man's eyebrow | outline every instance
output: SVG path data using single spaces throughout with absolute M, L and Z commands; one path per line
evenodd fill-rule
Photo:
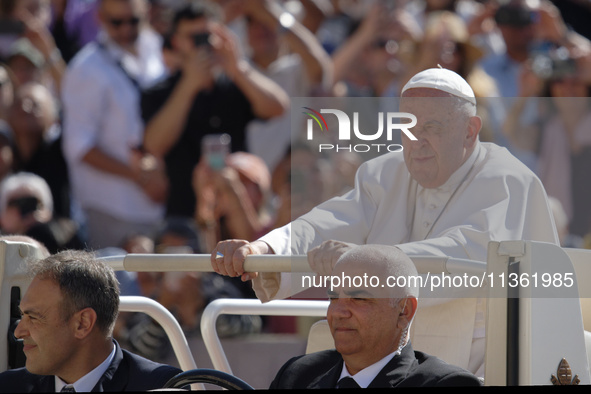
M 24 311 L 19 307 L 18 306 L 18 311 L 19 311 L 21 315 L 27 315 L 35 317 L 43 317 L 43 314 L 38 311 L 34 309 L 25 309 Z
M 345 290 L 343 291 L 345 298 L 375 298 L 374 293 L 373 295 L 370 291 L 363 289 L 351 289 L 349 290 Z M 327 290 L 327 294 L 329 298 L 340 298 L 339 294 L 335 291 Z
M 363 289 L 351 289 L 349 290 L 345 290 L 344 293 L 347 297 L 352 298 L 374 298 L 374 296 L 370 291 Z
M 434 119 L 426 121 L 424 125 L 433 126 L 443 126 L 444 124 L 444 123 L 437 120 L 432 120 Z

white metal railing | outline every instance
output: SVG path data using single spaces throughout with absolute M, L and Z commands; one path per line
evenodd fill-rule
M 329 301 L 296 300 L 281 300 L 273 301 L 263 304 L 259 300 L 245 299 L 219 299 L 210 303 L 203 312 L 201 319 L 201 330 L 204 343 L 215 369 L 232 374 L 232 371 L 216 331 L 216 321 L 220 314 L 243 315 L 306 316 L 325 317 Z M 213 272 L 209 255 L 185 254 L 129 254 L 122 256 L 113 256 L 100 258 L 115 270 L 124 270 L 134 272 Z M 411 256 L 419 274 L 436 273 L 445 273 L 450 275 L 479 274 L 486 272 L 486 263 L 456 258 L 432 256 Z M 251 255 L 246 257 L 244 268 L 246 272 L 283 272 L 308 273 L 313 272 L 308 263 L 307 256 L 263 255 Z M 186 342 L 182 332 L 167 333 L 171 341 L 177 336 Z M 183 348 L 185 344 L 178 347 Z
M 203 254 L 126 254 L 128 255 L 104 257 L 100 259 L 107 263 L 115 270 L 150 272 L 169 272 L 180 271 L 213 272 L 209 255 Z M 420 274 L 444 272 L 448 274 L 481 274 L 486 271 L 486 263 L 477 261 L 449 257 L 429 256 L 411 256 L 412 260 Z M 245 260 L 244 266 L 245 272 L 312 272 L 305 255 L 292 256 L 280 255 L 248 255 Z
M 201 329 L 202 337 L 215 369 L 223 371 L 232 375 L 232 371 L 216 331 L 216 322 L 220 314 L 243 315 L 287 316 L 310 316 L 325 317 L 329 301 L 295 300 L 281 300 L 273 301 L 263 304 L 259 300 L 247 299 L 217 299 L 208 304 L 203 313 L 201 319 Z
M 185 336 L 178 322 L 175 318 L 167 309 L 157 302 L 149 298 L 140 296 L 120 296 L 119 312 L 141 312 L 146 314 L 159 323 L 166 333 L 171 343 L 173 350 L 181 368 L 184 371 L 192 370 L 197 368 L 189 346 Z M 195 384 L 191 386 L 195 389 L 205 390 L 204 384 Z
M 158 322 L 162 327 L 170 339 L 173 350 L 179 362 L 181 369 L 186 370 L 198 368 L 188 347 L 188 343 L 178 322 L 174 316 L 167 309 L 157 302 L 149 298 L 140 296 L 120 296 L 119 312 L 141 312 L 146 314 Z
M 231 374 L 232 371 L 224 352 L 215 328 L 216 321 L 220 314 L 246 315 L 305 316 L 326 316 L 327 301 L 296 300 L 274 301 L 263 304 L 258 300 L 235 299 L 220 299 L 212 302 L 205 309 L 201 319 L 201 329 L 204 342 L 213 364 L 214 368 Z M 124 270 L 134 272 L 213 272 L 209 254 L 128 254 L 120 256 L 112 256 L 100 258 L 115 270 Z M 412 260 L 420 274 L 432 273 L 463 274 L 481 274 L 486 271 L 486 263 L 456 258 L 432 256 L 412 256 Z M 306 256 L 266 255 L 251 255 L 246 257 L 244 266 L 245 272 L 312 272 Z M 185 345 L 178 342 L 186 340 L 183 333 L 170 328 L 169 339 L 178 343 L 178 349 L 185 349 Z M 174 349 L 179 361 L 183 351 Z
M 556 369 L 561 357 L 567 359 L 574 373 L 578 374 L 581 382 L 588 384 L 591 379 L 585 346 L 580 302 L 578 297 L 564 297 L 565 290 L 561 289 L 563 297 L 553 298 L 531 296 L 533 289 L 527 286 L 520 288 L 517 296 L 506 287 L 497 285 L 494 289 L 490 285 L 487 307 L 486 328 L 486 377 L 488 385 L 537 384 L 550 384 L 550 376 L 560 372 Z M 521 275 L 532 275 L 537 272 L 574 273 L 573 264 L 567 254 L 559 246 L 547 243 L 528 241 L 504 241 L 489 243 L 488 263 L 446 257 L 418 256 L 411 257 L 419 274 L 482 275 L 483 279 L 505 275 L 517 266 Z M 263 305 L 257 300 L 233 300 L 215 300 L 202 316 L 202 328 L 203 338 L 215 368 L 228 373 L 232 372 L 215 331 L 215 321 L 220 314 L 300 315 L 325 316 L 327 301 L 272 301 Z M 165 272 L 178 271 L 212 272 L 210 255 L 129 254 L 125 256 L 102 258 L 116 270 Z M 312 272 L 305 256 L 250 255 L 245 258 L 244 270 L 248 272 L 292 272 L 299 273 Z M 575 281 L 577 276 L 587 277 L 590 253 L 580 254 Z M 514 304 L 518 304 L 519 312 L 517 316 L 507 314 L 510 306 L 514 309 Z M 295 302 L 302 302 L 303 311 L 297 310 Z M 561 333 L 559 341 L 554 340 L 557 332 Z M 580 277 L 578 283 L 586 283 Z M 313 312 L 312 307 L 320 308 Z

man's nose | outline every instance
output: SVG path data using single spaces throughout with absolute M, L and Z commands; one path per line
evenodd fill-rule
M 24 319 L 21 318 L 15 330 L 14 334 L 16 338 L 21 339 L 26 336 L 27 336 L 28 331 L 26 327 L 26 322 L 25 324 Z
M 330 312 L 333 317 L 340 318 L 346 318 L 351 316 L 351 312 L 349 307 L 350 299 L 348 298 L 339 298 L 332 301 L 329 307 Z

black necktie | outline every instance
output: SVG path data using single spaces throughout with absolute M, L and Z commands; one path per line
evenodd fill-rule
M 337 383 L 337 387 L 338 389 L 349 388 L 355 388 L 359 389 L 360 387 L 357 383 L 352 377 L 348 376 L 343 378 Z
M 72 385 L 66 385 L 64 386 L 63 386 L 60 392 L 63 393 L 75 393 L 76 391 Z

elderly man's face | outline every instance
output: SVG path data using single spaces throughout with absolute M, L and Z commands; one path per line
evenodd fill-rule
M 470 117 L 460 112 L 454 104 L 457 100 L 446 93 L 434 89 L 422 88 L 408 89 L 403 95 L 400 106 L 401 111 L 411 113 L 417 117 L 417 125 L 410 130 L 418 140 L 414 142 L 403 134 L 402 140 L 405 163 L 412 177 L 422 186 L 426 188 L 436 188 L 442 186 L 449 178 L 466 160 L 473 150 L 480 127 L 480 119 L 476 117 Z
M 403 329 L 398 318 L 403 308 L 392 300 L 390 290 L 382 288 L 338 287 L 329 292 L 330 302 L 327 313 L 327 320 L 330 327 L 337 351 L 343 356 L 348 368 L 355 366 L 369 366 L 398 349 Z M 344 272 L 349 276 L 357 275 L 364 276 L 363 270 L 349 266 Z M 340 276 L 343 270 L 338 270 L 333 274 Z M 349 371 L 352 375 L 358 371 Z
M 52 280 L 34 278 L 20 303 L 20 309 L 22 313 L 22 318 L 15 331 L 15 336 L 24 340 L 24 352 L 26 356 L 26 367 L 28 371 L 35 374 L 64 376 L 71 367 L 72 357 L 77 347 L 73 333 L 75 329 L 71 323 L 72 319 L 65 320 L 61 308 L 63 300 L 62 293 L 57 283 Z

